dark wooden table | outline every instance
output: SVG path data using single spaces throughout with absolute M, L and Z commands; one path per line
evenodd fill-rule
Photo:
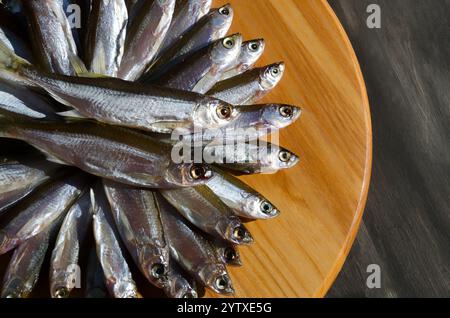
M 374 147 L 372 181 L 364 217 L 358 236 L 347 260 L 328 297 L 450 297 L 450 71 L 450 0 L 329 0 L 332 6 L 350 37 L 360 62 L 367 86 L 372 112 Z M 381 29 L 369 29 L 366 22 L 369 15 L 366 11 L 369 4 L 378 4 L 381 10 Z M 366 281 L 369 275 L 366 268 L 372 263 L 380 266 L 381 288 L 367 288 Z

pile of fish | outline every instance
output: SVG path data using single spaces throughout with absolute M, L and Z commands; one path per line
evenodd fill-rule
M 280 214 L 274 204 L 236 177 L 240 175 L 273 172 L 294 166 L 299 160 L 295 154 L 277 145 L 261 142 L 261 138 L 293 123 L 300 115 L 300 107 L 281 104 L 258 104 L 259 100 L 279 83 L 285 68 L 283 62 L 254 68 L 265 47 L 263 39 L 244 41 L 241 34 L 226 35 L 233 20 L 233 8 L 229 5 L 211 9 L 211 0 L 72 0 L 0 1 L 0 144 L 8 139 L 24 142 L 34 148 L 3 154 L 0 159 L 0 255 L 11 251 L 11 257 L 2 282 L 1 297 L 28 297 L 37 283 L 46 255 L 51 253 L 49 283 L 51 297 L 63 298 L 73 295 L 80 284 L 85 297 L 107 297 L 130 298 L 141 297 L 134 276 L 140 275 L 171 297 L 197 297 L 205 287 L 221 294 L 232 294 L 234 290 L 226 265 L 241 266 L 238 246 L 251 244 L 254 239 L 243 223 L 249 220 L 270 219 Z M 173 160 L 174 142 L 170 136 L 180 130 L 183 142 L 224 160 L 212 163 Z M 241 130 L 250 128 L 251 133 L 244 136 Z

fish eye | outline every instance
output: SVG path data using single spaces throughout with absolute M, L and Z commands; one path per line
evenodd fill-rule
M 250 49 L 250 51 L 255 52 L 259 49 L 259 44 L 256 42 L 252 42 L 254 43 L 251 43 L 249 47 Z
M 280 69 L 277 67 L 273 67 L 272 69 L 271 67 L 270 73 L 273 77 L 277 77 L 280 73 Z
M 266 214 L 270 214 L 273 210 L 273 205 L 266 201 L 263 201 L 261 204 L 261 211 Z
M 219 9 L 219 13 L 222 15 L 228 16 L 230 14 L 230 10 L 226 7 L 223 7 Z
M 216 110 L 217 114 L 220 119 L 228 119 L 230 118 L 232 114 L 232 110 L 233 110 L 231 106 L 229 105 L 219 105 Z
M 151 274 L 153 277 L 158 279 L 159 278 L 165 274 L 165 266 L 163 264 L 157 263 L 153 265 L 151 269 Z
M 189 291 L 185 293 L 182 297 L 183 298 L 197 298 L 197 296 L 195 292 L 196 291 Z
M 233 248 L 227 247 L 224 252 L 224 257 L 227 262 L 229 262 L 234 261 L 237 257 L 235 250 Z
M 234 47 L 235 46 L 235 42 L 233 38 L 232 37 L 228 37 L 223 40 L 223 45 L 225 48 L 230 49 Z
M 69 290 L 66 288 L 64 287 L 60 287 L 62 288 L 58 288 L 55 293 L 56 298 L 67 298 L 69 295 Z
M 196 180 L 204 178 L 207 176 L 208 170 L 204 166 L 200 165 L 193 165 L 190 170 L 190 174 L 193 179 Z
M 293 116 L 293 108 L 290 106 L 282 106 L 281 108 L 280 106 L 279 112 L 282 117 L 289 118 Z
M 216 284 L 217 289 L 222 290 L 226 289 L 227 288 L 229 284 L 229 280 L 227 276 L 228 275 L 222 275 L 216 279 L 215 286 Z
M 245 230 L 242 226 L 239 226 L 235 228 L 233 232 L 233 236 L 237 239 L 240 240 L 244 239 L 246 235 L 246 231 Z
M 284 162 L 288 162 L 290 160 L 291 156 L 292 155 L 288 152 L 283 150 L 281 151 L 280 151 L 278 156 L 280 160 L 280 161 Z

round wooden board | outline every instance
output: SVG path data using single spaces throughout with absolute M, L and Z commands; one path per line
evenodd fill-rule
M 363 79 L 357 59 L 345 32 L 326 0 L 233 0 L 229 1 L 215 1 L 216 7 L 230 1 L 235 12 L 231 33 L 240 32 L 247 39 L 263 37 L 266 41 L 266 50 L 259 64 L 263 65 L 282 60 L 286 63 L 287 71 L 279 86 L 265 98 L 264 102 L 280 102 L 302 106 L 303 114 L 299 121 L 280 133 L 280 143 L 301 156 L 301 162 L 295 168 L 272 175 L 248 176 L 244 180 L 270 199 L 283 213 L 275 220 L 251 222 L 248 226 L 255 239 L 254 245 L 240 248 L 244 266 L 230 269 L 237 297 L 323 297 L 339 272 L 355 238 L 366 201 L 371 169 L 372 140 L 369 104 Z M 206 297 L 217 297 L 211 292 L 207 292 Z

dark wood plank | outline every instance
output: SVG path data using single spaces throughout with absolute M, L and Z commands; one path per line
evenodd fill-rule
M 369 196 L 362 226 L 349 256 L 328 297 L 419 297 L 450 296 L 450 84 L 449 62 L 450 58 L 450 0 L 330 0 L 331 4 L 349 35 L 359 59 L 368 90 L 372 114 L 374 143 L 373 172 Z M 366 8 L 371 3 L 377 3 L 381 9 L 381 29 L 369 29 L 366 24 L 367 17 Z M 381 289 L 366 288 L 367 269 L 368 264 L 378 264 L 381 268 Z

